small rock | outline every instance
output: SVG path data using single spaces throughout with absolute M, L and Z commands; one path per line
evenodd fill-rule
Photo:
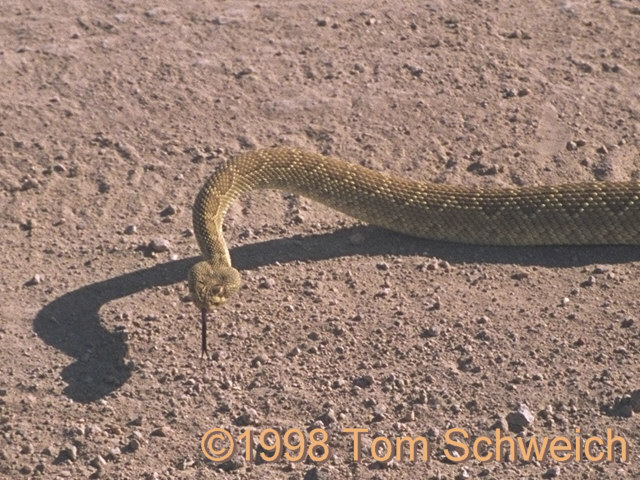
M 424 69 L 421 67 L 404 63 L 404 68 L 408 70 L 410 72 L 412 76 L 419 78 L 424 73 Z
M 259 355 L 258 355 L 252 359 L 251 364 L 251 366 L 255 368 L 260 366 L 268 362 L 268 360 L 269 360 L 267 356 L 263 354 Z
M 525 87 L 526 88 L 520 88 L 517 93 L 517 94 L 519 97 L 523 97 L 529 95 L 530 91 L 529 89 Z
M 328 23 L 327 19 L 325 18 L 319 18 L 321 19 L 317 19 L 316 22 L 317 26 L 325 27 Z
M 171 431 L 170 427 L 165 426 L 161 426 L 161 427 L 154 429 L 150 434 L 151 436 L 160 437 L 166 437 L 170 435 Z
M 276 285 L 275 279 L 268 277 L 270 278 L 264 277 L 260 277 L 258 283 L 258 288 L 265 289 L 270 289 L 275 287 Z
M 244 466 L 244 462 L 242 457 L 234 457 L 219 465 L 220 469 L 225 472 L 229 472 L 240 469 Z
M 301 353 L 301 349 L 300 348 L 296 346 L 286 355 L 289 357 L 293 357 L 298 355 Z
M 137 232 L 137 228 L 136 225 L 127 225 L 124 230 L 124 234 L 129 235 L 135 234 Z
M 38 181 L 30 177 L 26 177 L 22 182 L 20 186 L 20 190 L 24 191 L 32 189 L 35 189 L 39 187 Z
M 254 409 L 249 407 L 245 409 L 246 410 L 233 421 L 238 426 L 244 426 L 255 425 L 258 423 L 259 417 L 258 412 Z
M 587 279 L 580 284 L 583 287 L 589 287 L 595 285 L 596 281 L 596 277 L 592 275 L 590 275 Z
M 172 205 L 169 205 L 163 209 L 160 213 L 160 216 L 165 217 L 169 216 L 174 215 L 177 213 L 177 208 Z
M 149 244 L 149 247 L 153 252 L 160 253 L 169 251 L 171 247 L 170 243 L 166 239 L 160 238 L 153 238 Z
M 77 448 L 74 444 L 70 446 L 66 447 L 61 451 L 62 456 L 67 458 L 73 461 L 77 460 Z
M 120 456 L 122 452 L 120 448 L 120 447 L 117 446 L 110 449 L 107 454 L 108 458 L 114 459 Z
M 25 283 L 26 286 L 32 286 L 40 284 L 43 280 L 43 276 L 39 274 L 35 274 L 32 278 Z
M 354 379 L 353 384 L 361 388 L 365 388 L 369 387 L 373 385 L 375 381 L 373 377 L 370 375 L 364 375 Z
M 569 151 L 574 151 L 578 148 L 576 143 L 573 141 L 568 141 L 566 145 L 566 149 Z
M 304 474 L 303 480 L 329 480 L 330 478 L 327 470 L 316 467 L 313 467 Z
M 20 451 L 21 454 L 30 454 L 34 452 L 34 448 L 33 444 L 30 443 L 23 446 Z
M 557 465 L 550 468 L 544 473 L 543 478 L 554 478 L 558 476 L 559 476 L 561 470 L 559 466 L 558 467 Z
M 596 149 L 596 152 L 600 154 L 605 155 L 608 153 L 608 150 L 606 146 L 604 144 Z
M 593 66 L 588 63 L 584 62 L 576 62 L 575 64 L 580 71 L 587 73 L 592 73 L 593 71 Z
M 512 274 L 511 277 L 512 279 L 517 280 L 522 280 L 526 278 L 528 278 L 529 275 L 528 272 L 524 271 L 520 270 L 522 271 L 517 271 Z
M 628 328 L 632 327 L 634 323 L 634 319 L 630 318 L 622 320 L 621 325 L 622 328 Z
M 470 478 L 470 475 L 468 471 L 464 467 L 460 470 L 462 471 L 455 476 L 455 480 L 466 480 Z
M 127 448 L 132 452 L 139 450 L 141 446 L 141 442 L 136 438 L 132 438 L 127 445 Z
M 524 428 L 532 428 L 535 418 L 529 408 L 524 404 L 519 404 L 516 410 L 509 413 L 506 417 L 510 430 L 516 433 L 520 432 Z
M 19 472 L 24 475 L 29 475 L 33 473 L 33 470 L 31 466 L 25 465 L 19 469 Z
M 439 336 L 441 333 L 441 328 L 437 326 L 430 326 L 426 328 L 422 332 L 421 336 L 424 338 L 433 338 Z
M 240 78 L 251 74 L 255 72 L 254 71 L 253 68 L 249 67 L 245 67 L 234 74 L 235 77 L 239 79 Z
M 337 420 L 335 413 L 333 409 L 329 408 L 329 409 L 317 418 L 317 420 L 319 420 L 326 426 L 330 426 L 330 425 L 335 423 Z
M 383 271 L 387 271 L 389 268 L 388 264 L 384 262 L 381 262 L 376 264 L 376 268 L 379 270 Z
M 42 450 L 42 454 L 45 455 L 52 457 L 56 456 L 55 455 L 55 449 L 53 446 L 49 445 Z
M 101 470 L 107 463 L 105 459 L 100 455 L 99 454 L 90 461 L 90 465 L 99 470 Z

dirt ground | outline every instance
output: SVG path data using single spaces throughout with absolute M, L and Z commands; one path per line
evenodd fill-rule
M 3 274 L 0 283 L 0 478 L 287 479 L 640 478 L 640 391 L 640 250 L 636 247 L 491 248 L 422 241 L 361 224 L 309 200 L 281 192 L 254 192 L 232 206 L 225 234 L 245 284 L 233 301 L 210 317 L 211 360 L 201 360 L 199 314 L 187 295 L 186 272 L 200 255 L 192 231 L 190 208 L 201 184 L 219 162 L 253 148 L 285 144 L 324 153 L 411 178 L 455 184 L 509 186 L 580 181 L 640 179 L 640 7 L 636 1 L 379 1 L 375 2 L 229 1 L 0 1 L 0 188 Z M 496 428 L 516 441 L 569 438 L 582 457 L 497 460 L 486 442 L 460 462 L 479 436 L 494 442 Z M 324 463 L 261 460 L 274 436 L 261 448 L 259 434 L 270 427 L 290 441 L 289 459 L 299 438 L 286 432 L 324 429 L 331 449 Z M 201 437 L 212 428 L 227 428 L 240 449 L 227 462 L 213 463 L 201 450 Z M 424 436 L 430 448 L 427 458 L 383 460 L 384 440 Z M 606 438 L 608 431 L 622 439 L 609 450 L 593 445 L 589 455 L 608 454 L 601 463 L 587 459 L 581 446 L 591 437 Z M 350 428 L 363 428 L 357 462 Z M 257 461 L 243 458 L 248 428 Z M 167 251 L 153 252 L 152 239 Z

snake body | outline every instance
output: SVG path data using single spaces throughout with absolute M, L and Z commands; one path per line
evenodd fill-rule
M 252 151 L 220 165 L 204 184 L 197 196 L 193 209 L 194 232 L 204 259 L 193 267 L 189 274 L 189 286 L 194 303 L 205 312 L 226 302 L 240 285 L 240 275 L 232 266 L 228 250 L 222 234 L 223 219 L 229 206 L 237 197 L 254 189 L 275 189 L 288 191 L 313 199 L 360 220 L 395 231 L 426 239 L 485 245 L 533 245 L 640 244 L 640 182 L 599 182 L 513 188 L 481 188 L 428 183 L 385 174 L 345 161 L 295 149 L 278 148 Z

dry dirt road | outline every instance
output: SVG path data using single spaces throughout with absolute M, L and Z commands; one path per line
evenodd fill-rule
M 212 360 L 201 362 L 198 313 L 187 297 L 185 274 L 199 254 L 191 230 L 190 208 L 199 187 L 218 162 L 249 149 L 283 144 L 331 154 L 374 168 L 418 179 L 456 184 L 505 186 L 640 178 L 640 5 L 635 1 L 297 1 L 0 1 L 0 188 L 3 272 L 0 282 L 0 474 L 1 478 L 227 479 L 640 478 L 640 319 L 640 250 L 636 247 L 562 248 L 484 248 L 421 241 L 362 225 L 306 199 L 277 192 L 255 192 L 233 206 L 225 226 L 234 261 L 243 271 L 245 288 L 211 319 Z M 332 450 L 326 462 L 245 461 L 244 450 L 224 464 L 213 463 L 201 452 L 201 435 L 213 428 L 228 428 L 236 442 L 249 427 L 252 432 L 325 429 Z M 494 442 L 495 429 L 524 443 L 568 436 L 574 444 L 611 433 L 622 438 L 599 464 L 584 457 L 564 463 L 557 458 L 497 460 L 486 443 L 475 453 L 489 457 L 458 462 L 446 437 L 455 427 L 470 435 L 463 448 L 484 435 Z M 404 436 L 424 436 L 431 448 L 427 460 L 377 462 L 370 449 Z M 348 428 L 364 428 L 357 462 Z M 603 451 L 595 444 L 589 453 L 594 459 Z

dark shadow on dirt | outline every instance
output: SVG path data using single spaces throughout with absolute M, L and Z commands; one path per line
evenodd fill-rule
M 102 306 L 115 299 L 130 295 L 152 286 L 170 285 L 185 280 L 189 269 L 199 258 L 191 257 L 124 274 L 120 276 L 91 284 L 65 294 L 42 308 L 34 320 L 34 332 L 48 344 L 78 360 L 63 369 L 62 376 L 68 385 L 63 392 L 74 401 L 90 402 L 100 399 L 117 389 L 131 377 L 132 367 L 124 361 L 128 348 L 124 333 L 107 331 L 101 324 L 99 312 Z M 276 262 L 313 261 L 357 255 L 370 256 L 386 255 L 403 256 L 417 255 L 440 258 L 452 264 L 475 263 L 510 264 L 521 266 L 537 266 L 565 268 L 597 263 L 616 264 L 640 260 L 640 248 L 627 246 L 568 247 L 501 247 L 473 246 L 421 240 L 370 226 L 357 226 L 330 233 L 276 239 L 234 248 L 231 253 L 234 264 L 239 270 L 248 270 Z M 360 241 L 353 241 L 353 235 L 359 235 Z

